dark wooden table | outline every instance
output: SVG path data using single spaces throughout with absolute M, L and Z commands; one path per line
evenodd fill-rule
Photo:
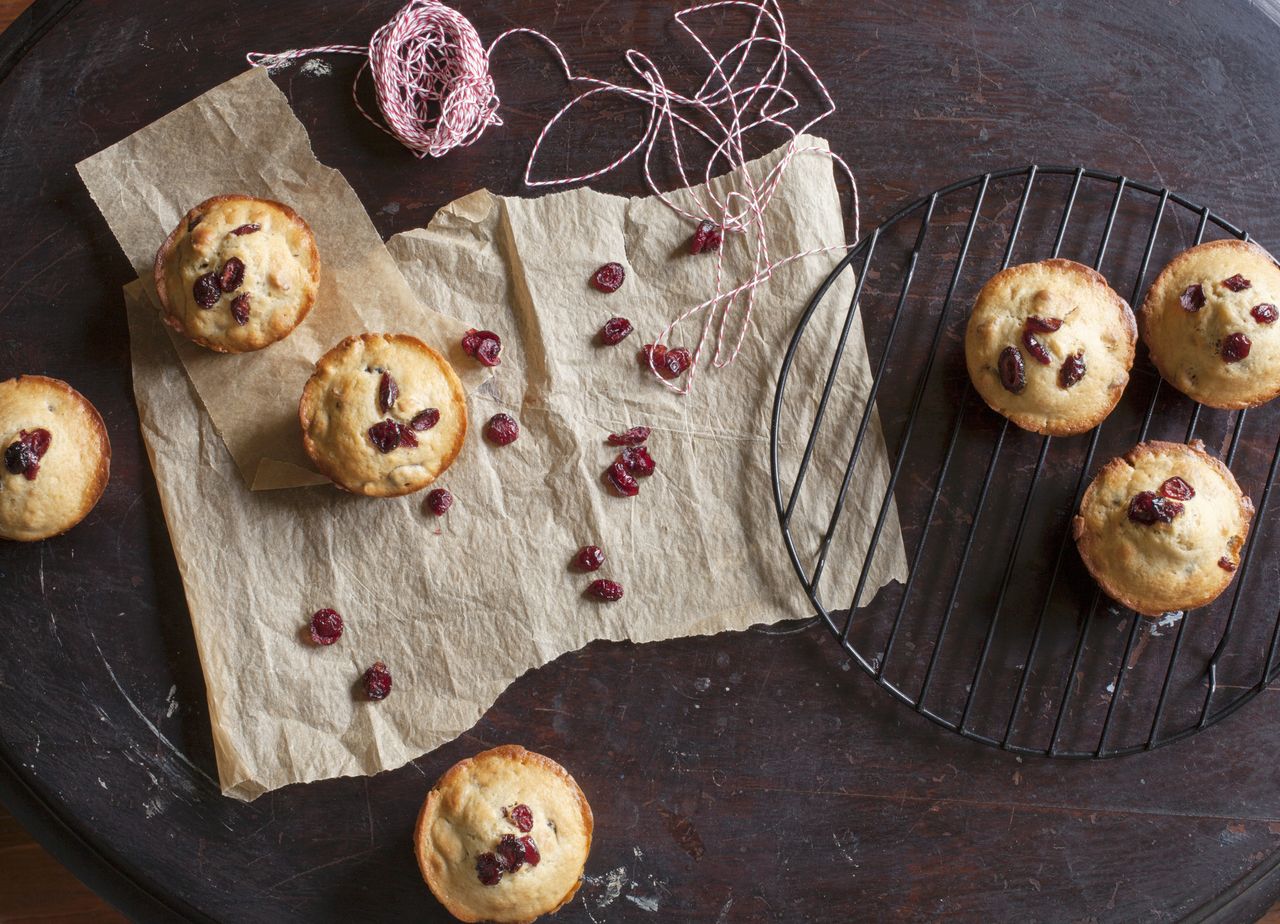
M 247 805 L 220 797 L 205 778 L 215 773 L 200 667 L 131 395 L 121 287 L 129 267 L 74 173 L 73 164 L 243 69 L 243 52 L 363 39 L 398 7 L 397 0 L 233 2 L 213 5 L 39 1 L 0 41 L 0 218 L 0 376 L 36 371 L 70 379 L 102 409 L 114 440 L 113 480 L 96 512 L 71 535 L 35 546 L 0 545 L 0 795 L 17 818 L 80 877 L 135 918 L 252 921 L 443 920 L 444 915 L 420 881 L 408 846 L 415 811 L 431 781 L 452 762 L 485 746 L 516 740 L 565 762 L 590 794 L 599 826 L 583 892 L 558 921 L 824 921 L 921 919 L 943 914 L 971 920 L 1255 920 L 1280 892 L 1280 731 L 1274 690 L 1197 738 L 1153 753 L 1094 764 L 1022 759 L 952 736 L 893 703 L 847 664 L 819 628 L 784 635 L 761 631 L 648 645 L 594 644 L 519 679 L 469 733 L 397 772 L 286 789 Z M 1250 2 L 1169 2 L 810 3 L 788 8 L 791 35 L 832 87 L 841 111 L 821 129 L 857 169 L 872 222 L 918 194 L 962 176 L 1032 161 L 1086 163 L 1166 184 L 1217 207 L 1264 242 L 1280 242 L 1276 26 Z M 477 186 L 515 194 L 533 134 L 562 98 L 559 81 L 544 55 L 511 51 L 495 67 L 507 125 L 441 162 L 419 163 L 353 113 L 347 94 L 355 60 L 332 60 L 334 76 L 280 75 L 321 160 L 345 172 L 385 235 L 425 224 L 437 206 Z M 678 74 L 684 52 L 671 40 L 666 7 L 634 0 L 595 5 L 536 0 L 524 4 L 458 3 L 487 38 L 516 23 L 548 30 L 583 71 L 622 78 L 622 49 L 639 45 Z M 603 162 L 635 117 L 600 115 L 579 125 L 583 163 Z M 599 183 L 611 192 L 640 192 L 635 170 Z

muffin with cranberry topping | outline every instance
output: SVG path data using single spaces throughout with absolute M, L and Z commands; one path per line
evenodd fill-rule
M 447 359 L 411 335 L 367 333 L 346 338 L 317 361 L 315 370 L 303 389 L 299 411 L 305 449 L 319 471 L 350 492 L 383 498 L 407 494 L 428 486 L 453 463 L 462 445 L 467 427 L 466 399 L 459 379 Z
M 1140 312 L 1142 334 L 1152 360 L 1165 380 L 1201 404 L 1228 409 L 1253 407 L 1280 395 L 1280 271 L 1268 253 L 1254 243 L 1238 240 L 1222 240 L 1201 244 L 1179 254 L 1163 269 L 1150 288 Z
M 155 260 L 154 279 L 166 323 L 192 341 L 219 352 L 241 353 L 260 349 L 289 335 L 313 308 L 320 278 L 320 261 L 310 226 L 290 208 L 278 202 L 241 195 L 222 195 L 207 200 L 189 211 L 161 246 Z
M 96 505 L 108 481 L 111 449 L 103 421 L 92 404 L 67 383 L 50 377 L 24 375 L 0 383 L 0 449 L 4 453 L 0 469 L 0 538 L 23 541 L 35 541 L 58 535 L 77 525 Z
M 1059 436 L 1086 432 L 1102 421 L 1115 406 L 1127 384 L 1136 342 L 1136 326 L 1130 307 L 1095 270 L 1066 259 L 1051 259 L 1007 268 L 988 280 L 979 294 L 967 326 L 965 342 L 966 364 L 975 388 L 991 408 L 1026 430 Z
M 1072 531 L 1087 569 L 1106 593 L 1120 603 L 1149 616 L 1202 606 L 1214 600 L 1229 585 L 1240 562 L 1240 553 L 1249 531 L 1253 507 L 1226 466 L 1206 453 L 1201 440 L 1186 444 L 1156 441 L 1144 442 L 1101 468 L 1086 491 Z
M 446 772 L 428 795 L 420 813 L 415 833 L 415 850 L 422 874 L 435 896 L 452 915 L 465 922 L 489 921 L 510 924 L 530 922 L 565 905 L 577 892 L 592 840 L 593 816 L 582 790 L 563 767 L 546 757 L 515 745 L 505 745 L 463 760 Z

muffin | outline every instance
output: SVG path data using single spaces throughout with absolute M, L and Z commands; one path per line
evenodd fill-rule
M 154 264 L 154 279 L 166 323 L 192 341 L 219 352 L 238 353 L 261 349 L 285 337 L 299 325 L 314 305 L 320 277 L 320 261 L 310 226 L 290 208 L 278 202 L 241 195 L 224 195 L 206 200 L 188 213 L 160 247 Z
M 1130 308 L 1097 271 L 1069 260 L 1053 259 L 1010 267 L 993 276 L 982 288 L 968 322 L 965 340 L 966 365 L 975 388 L 990 407 L 1020 427 L 1042 434 L 1062 436 L 1086 432 L 1104 420 L 1116 405 L 1127 384 L 1134 356 L 1137 328 Z
M 1165 380 L 1199 403 L 1228 410 L 1256 406 L 1280 395 L 1280 270 L 1266 251 L 1252 243 L 1234 239 L 1203 243 L 1181 253 L 1165 266 L 1152 285 L 1140 310 L 1142 334 L 1152 360 Z
M 1073 534 L 1087 569 L 1106 593 L 1116 601 L 1148 616 L 1202 606 L 1214 600 L 1230 583 L 1237 568 L 1254 509 L 1225 465 L 1205 453 L 1202 441 L 1187 444 L 1153 441 L 1139 444 L 1123 456 L 1112 460 L 1099 471 L 1084 495 L 1078 515 L 1073 520 Z
M 487 921 L 508 924 L 530 922 L 541 915 L 555 912 L 572 898 L 578 889 L 592 840 L 593 816 L 584 795 L 568 771 L 548 758 L 515 745 L 505 745 L 461 761 L 444 774 L 425 799 L 415 830 L 415 850 L 421 872 L 432 892 L 450 913 L 463 922 Z
M 467 430 L 466 400 L 461 384 L 450 363 L 420 340 L 406 334 L 365 334 L 345 338 L 319 360 L 302 393 L 299 411 L 305 449 L 319 471 L 347 491 L 381 498 L 408 494 L 431 484 L 456 459 Z
M 95 507 L 108 481 L 111 450 L 103 420 L 92 404 L 68 384 L 53 378 L 23 375 L 0 383 L 0 445 L 3 449 L 3 463 L 0 467 L 0 538 L 31 542 L 61 534 L 78 524 Z

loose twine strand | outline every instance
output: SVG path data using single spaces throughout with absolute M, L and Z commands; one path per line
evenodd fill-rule
M 673 211 L 695 223 L 708 220 L 724 229 L 725 242 L 715 254 L 715 295 L 681 312 L 653 342 L 666 346 L 679 326 L 701 315 L 702 326 L 692 365 L 683 383 L 662 378 L 650 354 L 649 368 L 660 383 L 681 395 L 691 390 L 707 350 L 713 368 L 724 368 L 736 361 L 751 327 L 757 289 L 782 267 L 809 256 L 847 249 L 847 244 L 819 247 L 770 260 L 765 215 L 791 161 L 803 153 L 830 157 L 850 183 L 854 241 L 860 236 L 860 205 L 855 175 L 842 158 L 825 148 L 801 144 L 798 137 L 832 114 L 836 107 L 828 89 L 804 57 L 789 42 L 780 0 L 716 0 L 677 11 L 673 20 L 704 54 L 710 69 L 692 96 L 671 89 L 652 60 L 638 49 L 628 49 L 624 58 L 642 85 L 628 86 L 573 73 L 561 48 L 543 32 L 521 27 L 502 32 L 486 49 L 469 19 L 437 0 L 412 0 L 372 35 L 368 46 L 332 45 L 267 54 L 253 51 L 246 56 L 251 65 L 272 68 L 312 55 L 339 53 L 365 56 L 351 93 L 358 110 L 375 125 L 398 140 L 418 157 L 439 157 L 476 141 L 489 127 L 503 125 L 490 65 L 496 47 L 509 37 L 526 33 L 543 43 L 554 56 L 571 86 L 586 87 L 556 112 L 540 131 L 525 167 L 524 182 L 531 187 L 567 186 L 605 175 L 639 154 L 648 189 Z M 599 95 L 617 95 L 647 106 L 644 132 L 632 146 L 608 164 L 578 175 L 534 177 L 542 147 L 553 128 L 575 107 Z M 713 148 L 702 169 L 703 190 L 692 193 L 693 205 L 685 209 L 660 188 L 653 177 L 654 151 L 665 141 L 683 187 L 693 187 L 680 141 L 681 131 L 692 132 Z M 763 130 L 782 131 L 789 139 L 778 162 L 756 181 L 743 169 L 737 175 L 741 187 L 718 194 L 710 186 L 717 166 L 733 172 L 746 165 L 749 135 Z M 748 35 L 717 56 L 689 19 L 723 8 L 747 12 L 753 20 Z M 723 254 L 733 235 L 740 235 L 751 256 L 751 274 L 736 285 L 726 279 Z M 818 93 L 820 111 L 800 122 L 800 98 L 787 84 L 806 81 Z M 357 91 L 366 69 L 372 74 L 381 121 L 365 110 Z M 745 73 L 755 51 L 750 64 L 758 76 L 750 80 Z

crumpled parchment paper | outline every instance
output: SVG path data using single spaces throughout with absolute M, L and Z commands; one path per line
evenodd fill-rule
M 398 235 L 384 247 L 342 176 L 315 161 L 300 125 L 266 74 L 250 71 L 81 164 L 82 175 L 142 278 L 126 288 L 136 399 L 204 669 L 221 784 L 226 794 L 246 800 L 289 783 L 392 769 L 460 734 L 523 672 L 596 639 L 646 641 L 744 628 L 811 613 L 781 544 L 769 481 L 768 436 L 776 373 L 799 312 L 835 259 L 811 257 L 782 268 L 760 292 L 752 329 L 736 365 L 701 376 L 690 397 L 674 396 L 637 363 L 636 351 L 678 313 L 711 293 L 713 259 L 686 256 L 689 226 L 658 201 L 579 190 L 530 199 L 474 193 L 443 207 L 427 228 Z M 452 357 L 469 387 L 472 425 L 459 460 L 439 481 L 457 500 L 440 520 L 423 509 L 423 493 L 393 500 L 356 497 L 315 482 L 298 444 L 295 401 L 314 359 L 343 336 L 369 329 L 413 332 Z M 300 329 L 280 344 L 244 357 L 214 355 L 175 339 L 159 321 L 149 278 L 151 253 L 184 210 L 207 195 L 231 190 L 270 196 L 292 204 L 316 229 L 325 275 L 318 305 Z M 856 326 L 793 524 L 797 547 L 811 554 L 825 528 L 870 379 L 860 323 Z M 828 159 L 802 155 L 792 163 L 770 208 L 770 252 L 781 255 L 843 241 L 841 209 Z M 877 424 L 862 454 L 822 587 L 824 599 L 850 599 L 888 474 Z M 796 357 L 794 399 L 784 409 L 781 469 L 794 473 L 829 365 L 830 353 L 815 348 Z M 634 499 L 612 496 L 600 476 L 616 454 L 603 437 L 638 423 L 649 425 L 657 470 Z M 609 605 L 582 596 L 589 579 L 567 566 L 576 549 L 589 542 L 603 547 L 609 559 L 598 575 L 622 581 L 627 596 Z M 895 513 L 878 544 L 865 597 L 908 572 Z M 493 379 L 455 347 L 469 325 L 497 330 L 507 345 Z M 308 616 L 325 605 L 341 611 L 347 626 L 340 644 L 319 649 L 306 638 Z M 385 660 L 395 679 L 391 697 L 373 704 L 358 694 L 359 677 L 373 660 Z M 481 424 L 500 409 L 520 419 L 522 437 L 498 449 L 480 437 Z M 629 276 L 621 291 L 607 297 L 586 285 L 592 270 L 611 259 L 624 263 Z M 638 331 L 617 348 L 597 346 L 594 332 L 614 314 L 630 317 Z M 724 260 L 731 279 L 745 276 L 748 264 L 743 242 L 729 239 Z M 854 282 L 847 272 L 827 296 L 849 302 Z M 778 160 L 779 150 L 747 166 L 757 176 Z

